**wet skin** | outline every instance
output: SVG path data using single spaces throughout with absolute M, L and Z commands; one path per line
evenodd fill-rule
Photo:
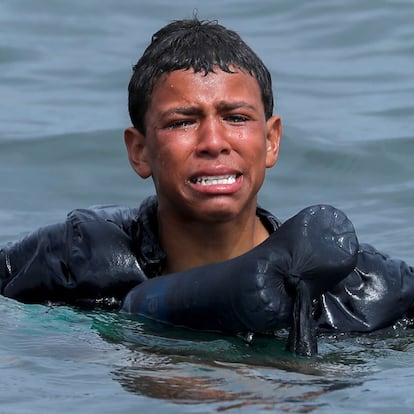
M 266 168 L 273 166 L 277 159 L 280 135 L 280 119 L 275 116 L 266 121 L 260 90 L 256 79 L 243 72 L 229 74 L 218 69 L 217 72 L 206 75 L 188 70 L 175 71 L 161 78 L 154 87 L 146 117 L 146 136 L 140 152 L 136 170 L 141 177 L 152 176 L 158 195 L 160 209 L 174 216 L 204 221 L 231 220 L 246 212 L 254 211 L 256 207 L 256 195 L 263 182 Z
M 170 268 L 175 271 L 182 270 L 186 267 L 227 259 L 243 253 L 263 241 L 269 235 L 256 216 L 257 194 L 264 181 L 266 168 L 272 167 L 277 160 L 282 123 L 277 115 L 266 120 L 264 107 L 259 86 L 255 78 L 239 70 L 234 73 L 227 73 L 218 69 L 206 75 L 189 70 L 178 70 L 165 75 L 158 80 L 153 89 L 145 119 L 145 136 L 132 127 L 125 130 L 125 140 L 131 165 L 141 178 L 152 177 L 158 197 L 160 238 L 169 258 L 177 262 L 181 253 L 187 262 Z M 181 252 L 176 251 L 176 243 L 182 243 Z M 199 248 L 192 249 L 199 242 Z

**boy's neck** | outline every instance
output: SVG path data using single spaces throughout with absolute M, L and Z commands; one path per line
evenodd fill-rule
M 192 222 L 188 220 L 181 222 L 166 220 L 159 216 L 159 225 L 160 243 L 167 256 L 165 274 L 181 271 L 198 266 L 227 260 L 238 256 L 250 250 L 265 240 L 270 235 L 255 213 L 241 224 L 235 221 L 219 223 Z

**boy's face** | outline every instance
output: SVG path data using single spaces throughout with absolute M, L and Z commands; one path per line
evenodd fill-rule
M 161 77 L 154 86 L 145 119 L 146 129 L 145 137 L 132 127 L 126 131 L 125 135 L 130 161 L 133 167 L 142 178 L 152 177 L 156 188 L 160 211 L 165 214 L 191 220 L 214 221 L 225 221 L 235 219 L 242 213 L 255 211 L 257 193 L 262 185 L 266 168 L 273 166 L 277 159 L 281 132 L 280 118 L 275 116 L 266 121 L 260 89 L 255 78 L 241 71 L 230 74 L 217 69 L 216 73 L 196 73 L 192 70 L 178 70 Z

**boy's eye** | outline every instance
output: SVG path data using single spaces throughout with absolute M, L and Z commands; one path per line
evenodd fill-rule
M 191 120 L 187 120 L 185 119 L 183 120 L 176 120 L 171 122 L 166 125 L 167 129 L 170 129 L 183 128 L 188 126 L 192 124 Z
M 240 123 L 248 121 L 249 118 L 243 115 L 237 114 L 233 114 L 235 115 L 229 115 L 225 118 L 229 121 L 235 123 Z

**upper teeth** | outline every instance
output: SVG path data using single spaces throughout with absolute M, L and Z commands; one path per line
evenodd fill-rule
M 228 176 L 209 176 L 199 177 L 194 180 L 195 183 L 201 185 L 209 185 L 228 184 L 232 184 L 236 181 L 236 177 L 235 175 L 232 175 Z

